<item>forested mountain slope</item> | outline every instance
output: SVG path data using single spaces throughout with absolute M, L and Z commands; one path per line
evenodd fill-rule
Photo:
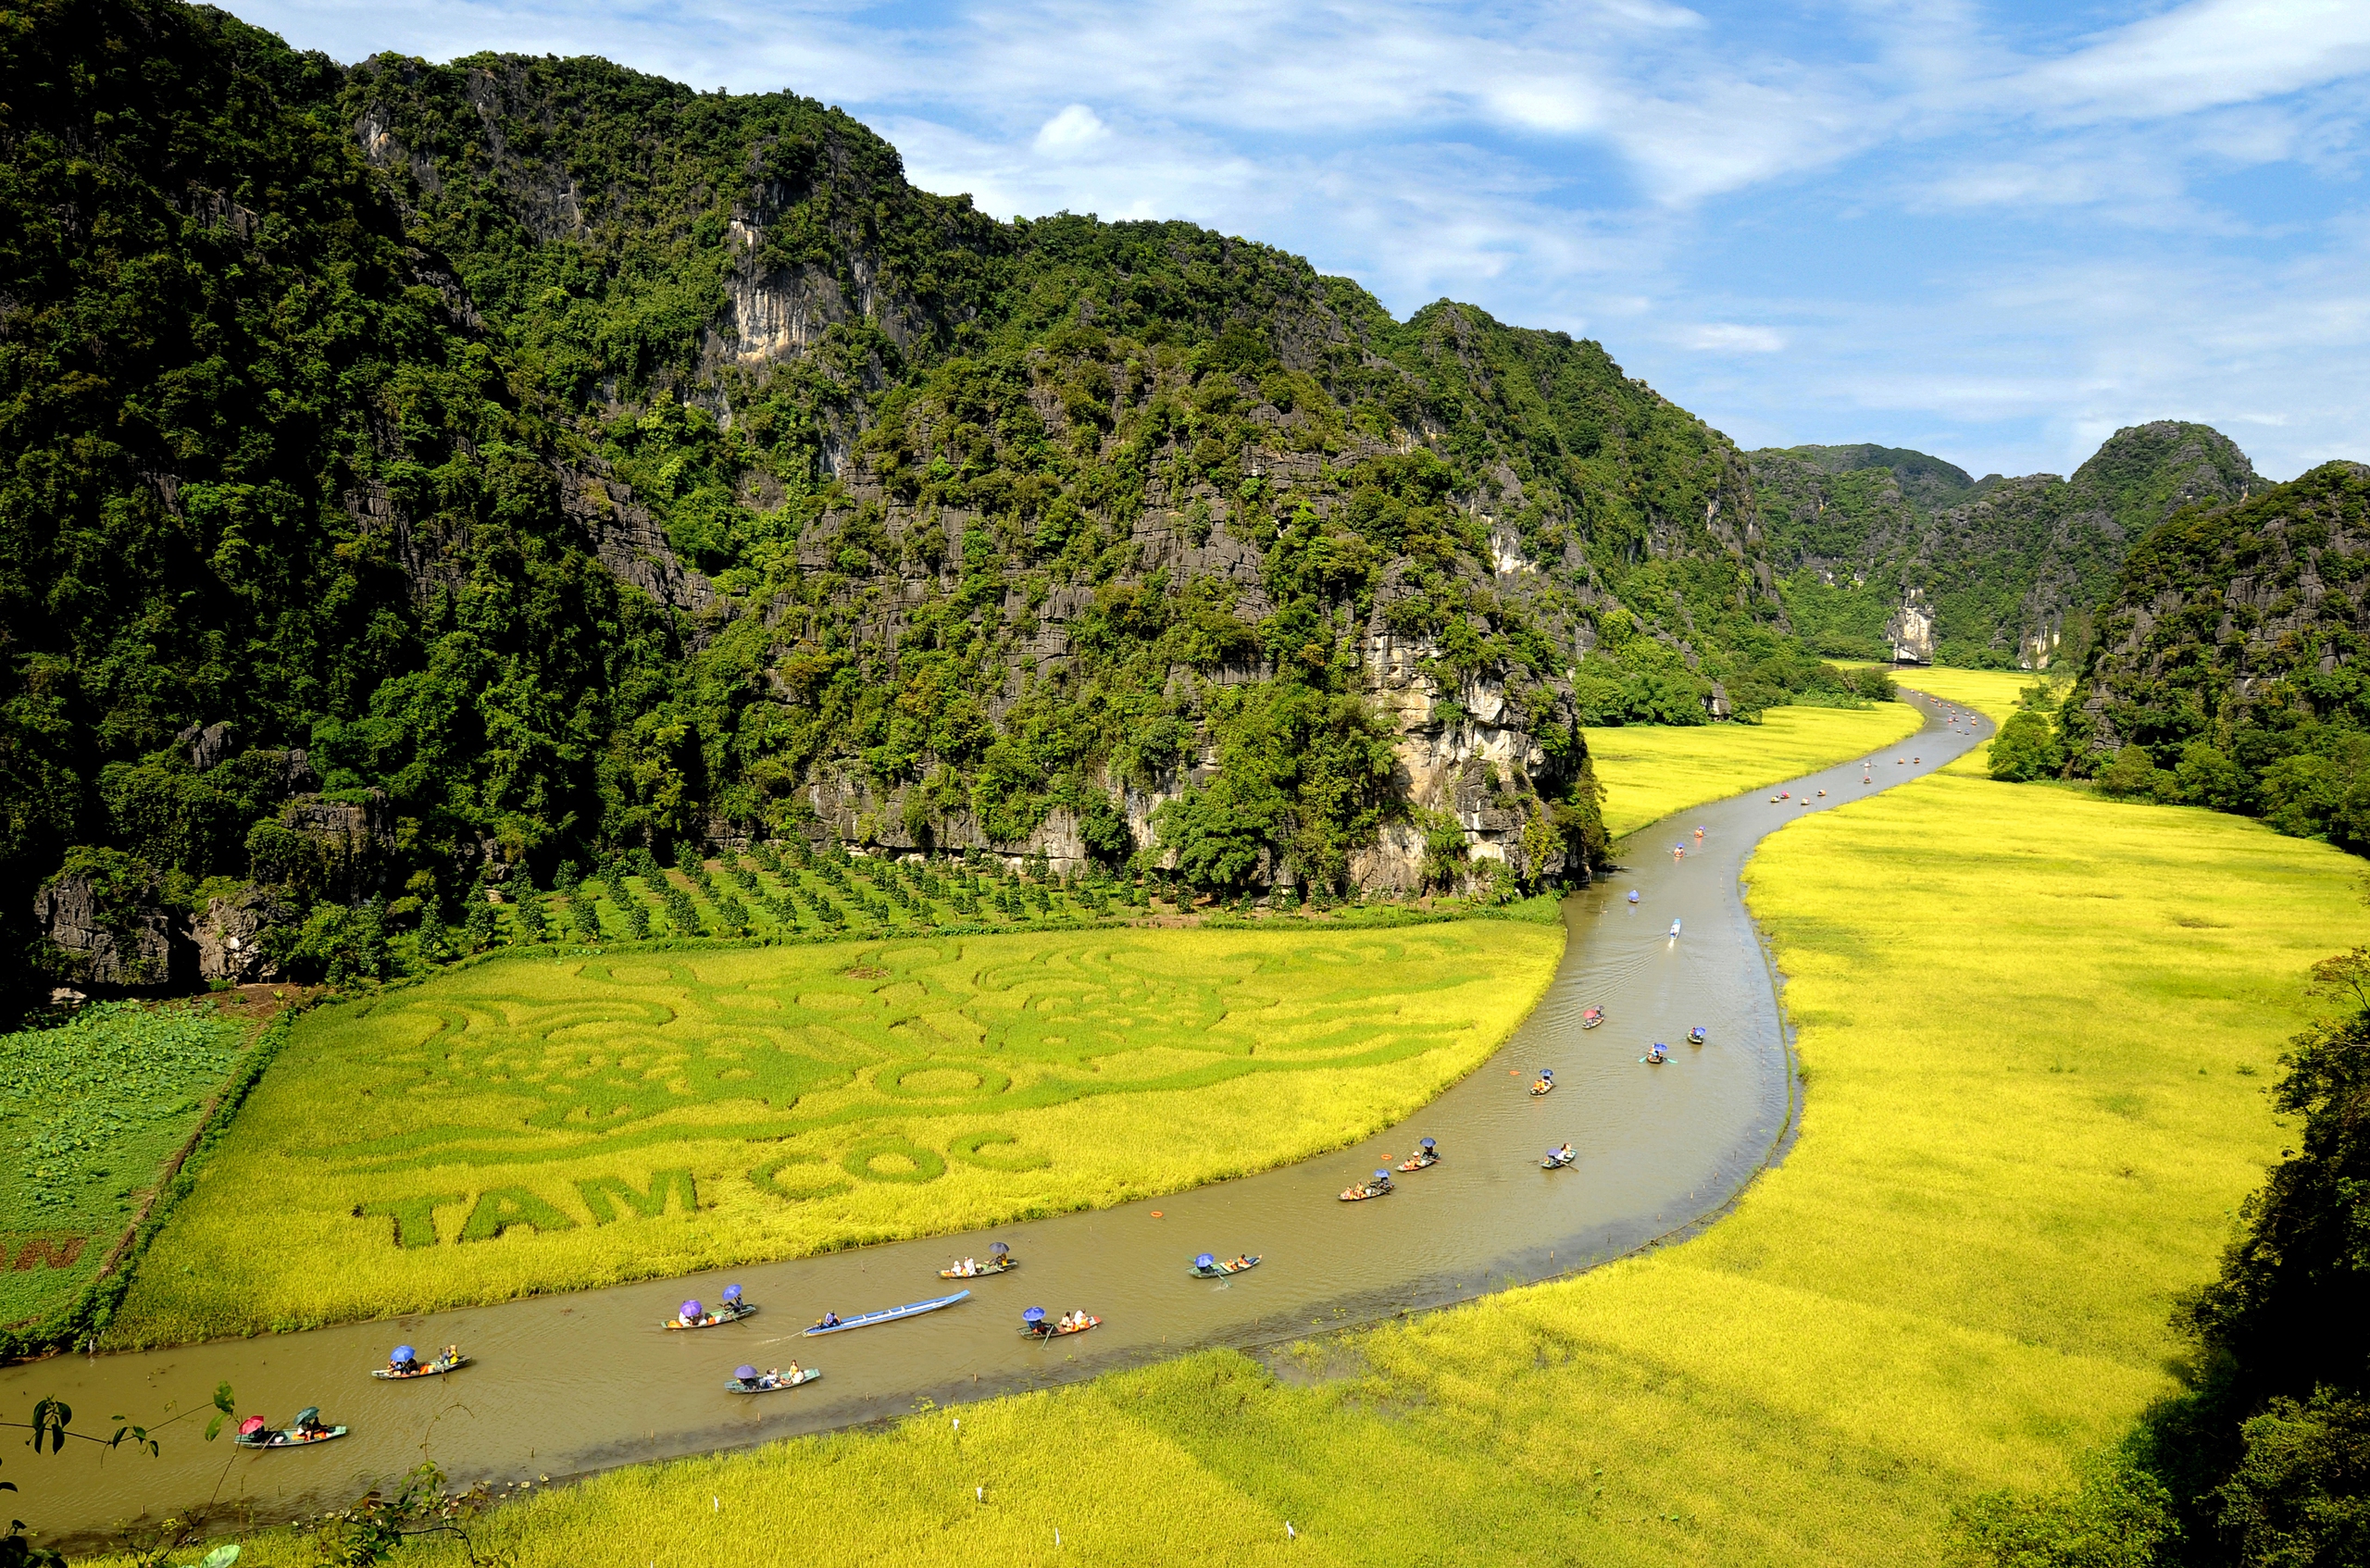
M 2066 480 L 2052 475 L 1973 479 L 1960 468 L 1919 453 L 1864 446 L 1765 449 L 1750 454 L 1771 554 L 1795 628 L 1815 651 L 1831 656 L 1890 657 L 1904 604 L 1930 619 L 1931 658 L 1943 664 L 1980 667 L 2042 667 L 2080 661 L 2089 647 L 2090 609 L 2106 595 L 2131 543 L 2172 512 L 2199 502 L 2237 500 L 2259 481 L 2243 452 L 2208 426 L 2163 421 L 2121 429 Z
M 258 964 L 291 962 L 346 908 L 381 898 L 394 924 L 476 898 L 480 883 L 642 847 L 798 832 L 925 851 L 971 846 L 1166 867 L 1206 888 L 1580 876 L 1603 845 L 1580 723 L 1703 718 L 1720 690 L 1746 712 L 1832 677 L 1787 635 L 1744 460 L 1721 435 L 1622 373 L 1602 348 L 1442 302 L 1404 321 L 1296 257 L 1181 224 L 997 220 L 906 184 L 895 151 L 849 118 L 793 94 L 710 95 L 590 59 L 329 62 L 215 11 L 153 0 L 38 0 L 0 37 L 0 921 L 25 973 L 156 981 L 188 962 L 187 923 L 231 920 Z
M 2101 617 L 2097 645 L 2059 718 L 2070 765 L 2116 792 L 2258 814 L 2286 832 L 2326 837 L 2358 852 L 2370 852 L 2370 688 L 2364 688 L 2364 654 L 2370 652 L 2370 467 L 2333 462 L 2235 505 L 2187 511 L 2155 529 L 2131 552 Z

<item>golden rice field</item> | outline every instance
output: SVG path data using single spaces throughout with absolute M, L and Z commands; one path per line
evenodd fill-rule
M 1594 771 L 1605 790 L 1603 811 L 1606 830 L 1616 839 L 1663 816 L 1866 754 L 1914 733 L 1924 721 L 1920 714 L 1906 704 L 1885 702 L 1862 710 L 1787 706 L 1767 710 L 1762 723 L 1678 727 L 1634 726 L 1585 730 Z
M 815 946 L 500 956 L 415 986 L 319 1010 L 306 1018 L 154 1246 L 109 1334 L 117 1345 L 161 1344 L 503 1300 L 1009 1222 L 1194 1187 L 1343 1146 L 1408 1114 L 1478 1064 L 1537 1001 L 1561 956 L 1562 925 L 1489 919 L 1374 929 L 1141 930 L 903 938 Z
M 530 1568 L 620 1560 L 829 1565 L 943 1560 L 957 1531 L 965 1556 L 1005 1563 L 1917 1564 L 1949 1561 L 1951 1509 L 1984 1489 L 2053 1484 L 2169 1386 L 2166 1312 L 2176 1293 L 2208 1277 L 2235 1208 L 2279 1145 L 2264 1095 L 2282 1040 L 2305 1019 L 2304 965 L 2366 935 L 2355 860 L 2238 818 L 1942 774 L 1789 827 L 1754 859 L 1753 903 L 1775 937 L 1809 1082 L 1801 1139 L 1722 1222 L 1694 1239 L 1592 1273 L 1303 1350 L 1329 1377 L 1284 1381 L 1244 1355 L 1217 1351 L 1076 1387 L 966 1408 L 959 1435 L 941 1412 L 896 1426 L 617 1473 L 495 1512 L 477 1540 Z M 269 1537 L 243 1562 L 297 1561 L 300 1543 Z M 437 1546 L 421 1562 L 459 1564 L 458 1551 Z

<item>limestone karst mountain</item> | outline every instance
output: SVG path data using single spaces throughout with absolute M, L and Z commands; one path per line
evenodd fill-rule
M 2198 502 L 2237 500 L 2261 482 L 2236 444 L 2207 426 L 2160 421 L 2119 430 L 2067 479 L 2050 475 L 1975 479 L 1954 466 L 1919 453 L 1867 446 L 1769 448 L 1750 454 L 1765 524 L 1794 628 L 1817 651 L 1831 656 L 1905 657 L 1914 662 L 2038 668 L 2078 666 L 2089 645 L 2090 611 L 2106 595 L 2131 544 L 2168 515 Z
M 0 703 L 0 918 L 29 971 L 56 956 L 31 922 L 34 894 L 69 858 L 130 900 L 118 923 L 167 908 L 251 952 L 260 915 L 382 899 L 392 925 L 457 909 L 483 880 L 642 847 L 790 833 L 1153 866 L 1208 888 L 1579 877 L 1603 847 L 1579 723 L 1753 711 L 1825 676 L 1786 632 L 1744 461 L 1727 439 L 1624 373 L 1603 348 L 1441 302 L 1403 321 L 1293 255 L 1182 224 L 998 220 L 907 184 L 895 151 L 849 117 L 792 94 L 708 94 L 591 59 L 333 63 L 216 12 L 155 0 L 41 0 L 1 40 L 0 329 L 9 469 L 0 479 L 0 592 L 12 651 Z M 316 821 L 331 804 L 368 818 L 360 837 Z

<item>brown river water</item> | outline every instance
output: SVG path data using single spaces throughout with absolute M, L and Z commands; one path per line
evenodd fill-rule
M 241 1412 L 281 1423 L 310 1403 L 352 1435 L 315 1449 L 255 1452 L 203 1441 L 195 1417 L 162 1433 L 162 1456 L 76 1443 L 60 1458 L 11 1450 L 12 1502 L 53 1546 L 96 1545 L 125 1525 L 214 1501 L 217 1517 L 274 1521 L 335 1506 L 430 1455 L 457 1480 L 557 1480 L 622 1464 L 737 1447 L 1054 1383 L 1205 1348 L 1266 1344 L 1577 1272 L 1712 1220 L 1785 1148 L 1798 1107 L 1774 972 L 1740 897 L 1740 873 L 1761 837 L 1785 823 L 1934 770 L 1990 729 L 1979 719 L 1944 726 L 1945 704 L 1905 691 L 1928 716 L 1922 732 L 1875 755 L 1867 786 L 1858 762 L 1670 817 L 1624 840 L 1626 865 L 1563 903 L 1570 944 L 1546 996 L 1496 1056 L 1414 1117 L 1354 1148 L 1185 1194 L 997 1229 L 503 1305 L 149 1352 L 53 1359 L 0 1371 L 0 1417 L 21 1421 L 44 1394 L 67 1400 L 85 1431 L 118 1412 L 149 1422 L 232 1384 Z M 954 1291 L 934 1271 L 1004 1240 L 1020 1268 L 970 1284 L 971 1299 L 929 1315 L 809 1340 L 797 1333 L 828 1308 L 847 1315 Z M 396 1343 L 460 1346 L 476 1363 L 450 1376 L 391 1385 L 367 1375 Z M 712 1303 L 730 1281 L 762 1310 L 738 1324 L 687 1334 L 657 1327 L 686 1296 Z M 1342 1188 L 1410 1152 L 1429 1135 L 1444 1158 L 1378 1201 L 1338 1202 Z M 793 1358 L 826 1374 L 813 1385 L 745 1399 L 721 1389 L 735 1364 L 780 1365 Z M 1017 1332 L 1028 1306 L 1100 1315 L 1091 1333 L 1038 1345 Z M 1226 1281 L 1191 1277 L 1189 1262 L 1203 1251 L 1263 1254 L 1263 1266 Z M 1541 1170 L 1541 1154 L 1567 1139 L 1579 1156 L 1568 1170 Z M 1536 1100 L 1526 1089 L 1540 1067 L 1553 1068 L 1557 1089 Z M 1640 1064 L 1653 1040 L 1668 1043 L 1667 1065 Z M 1602 1027 L 1579 1027 L 1590 1005 L 1606 1011 Z

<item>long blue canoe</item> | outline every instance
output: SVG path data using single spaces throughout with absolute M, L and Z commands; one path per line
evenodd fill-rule
M 947 1296 L 914 1302 L 845 1318 L 827 1326 L 819 1324 L 803 1331 L 805 1336 L 810 1337 L 877 1325 L 929 1312 L 951 1305 L 967 1298 L 970 1292 L 967 1289 Z

